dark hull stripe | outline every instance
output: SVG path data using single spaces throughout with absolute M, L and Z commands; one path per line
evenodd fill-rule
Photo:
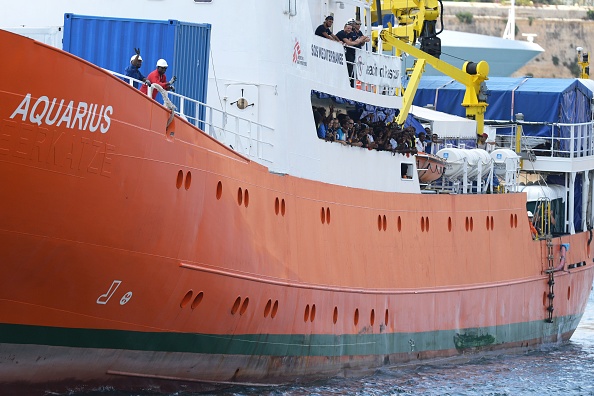
M 126 331 L 116 330 L 78 329 L 4 324 L 0 325 L 0 343 L 45 345 L 70 347 L 165 352 L 181 352 L 207 354 L 222 354 L 268 356 L 347 356 L 376 355 L 457 349 L 461 350 L 494 347 L 503 344 L 516 344 L 531 340 L 555 341 L 563 335 L 574 331 L 582 316 L 568 316 L 556 319 L 552 324 L 542 321 L 538 321 L 471 329 L 407 333 L 351 334 L 335 335 L 305 334 L 284 335 L 262 334 L 221 335 Z

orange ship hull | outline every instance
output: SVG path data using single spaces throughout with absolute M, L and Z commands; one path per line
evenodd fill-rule
M 172 379 L 202 382 L 270 383 L 328 376 L 414 360 L 507 348 L 519 348 L 569 339 L 583 314 L 594 275 L 588 232 L 553 239 L 554 262 L 558 262 L 561 243 L 571 244 L 565 260 L 571 271 L 555 274 L 553 321 L 549 319 L 548 248 L 545 241 L 532 241 L 526 215 L 524 194 L 481 195 L 428 195 L 387 193 L 343 187 L 273 173 L 224 146 L 178 117 L 168 126 L 169 111 L 114 76 L 75 57 L 33 41 L 0 31 L 0 49 L 15 58 L 5 66 L 6 75 L 27 77 L 7 79 L 0 90 L 0 179 L 2 183 L 0 226 L 0 383 L 7 385 L 58 383 L 107 383 L 138 378 Z M 52 71 L 51 78 L 38 72 L 38 64 Z

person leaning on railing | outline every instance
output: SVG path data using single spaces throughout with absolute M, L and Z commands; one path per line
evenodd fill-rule
M 167 62 L 163 59 L 159 59 L 156 65 L 156 69 L 147 76 L 147 80 L 152 84 L 157 84 L 167 91 L 175 91 L 173 84 L 176 80 L 175 76 L 168 82 L 165 73 L 168 67 Z M 143 85 L 140 90 L 147 95 L 147 86 Z M 157 94 L 157 90 L 153 90 L 152 94 L 152 98 L 155 99 Z
M 357 48 L 362 48 L 363 44 L 370 41 L 369 37 L 364 35 L 362 31 L 360 30 L 361 22 L 362 21 L 351 19 L 346 23 L 351 24 L 352 28 L 351 38 L 353 41 L 357 41 L 360 43 L 354 46 Z
M 124 74 L 127 76 L 135 79 L 141 81 L 150 87 L 151 84 L 146 78 L 140 71 L 140 67 L 142 66 L 142 58 L 140 55 L 140 48 L 134 48 L 136 54 L 132 56 L 130 60 L 130 64 L 126 68 Z
M 334 18 L 331 15 L 326 17 L 324 23 L 318 26 L 315 31 L 315 35 L 329 39 L 335 41 L 340 41 L 332 32 L 330 29 L 332 27 Z
M 345 57 L 347 64 L 347 68 L 351 87 L 354 87 L 354 73 L 353 73 L 355 58 L 355 47 L 364 43 L 364 38 L 362 37 L 356 38 L 356 36 L 353 36 L 352 28 L 351 24 L 348 23 L 344 25 L 344 29 L 338 32 L 336 35 L 345 45 Z

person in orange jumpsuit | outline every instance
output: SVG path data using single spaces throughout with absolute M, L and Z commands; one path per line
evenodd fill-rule
M 533 239 L 537 239 L 538 233 L 538 232 L 534 225 L 533 224 L 533 216 L 532 212 L 528 211 L 527 212 L 529 223 L 530 229 Z

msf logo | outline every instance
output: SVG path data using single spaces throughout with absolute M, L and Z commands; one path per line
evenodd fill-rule
M 295 43 L 293 47 L 293 51 L 292 62 L 303 66 L 307 66 L 307 63 L 303 57 L 299 41 L 296 37 L 295 39 Z

